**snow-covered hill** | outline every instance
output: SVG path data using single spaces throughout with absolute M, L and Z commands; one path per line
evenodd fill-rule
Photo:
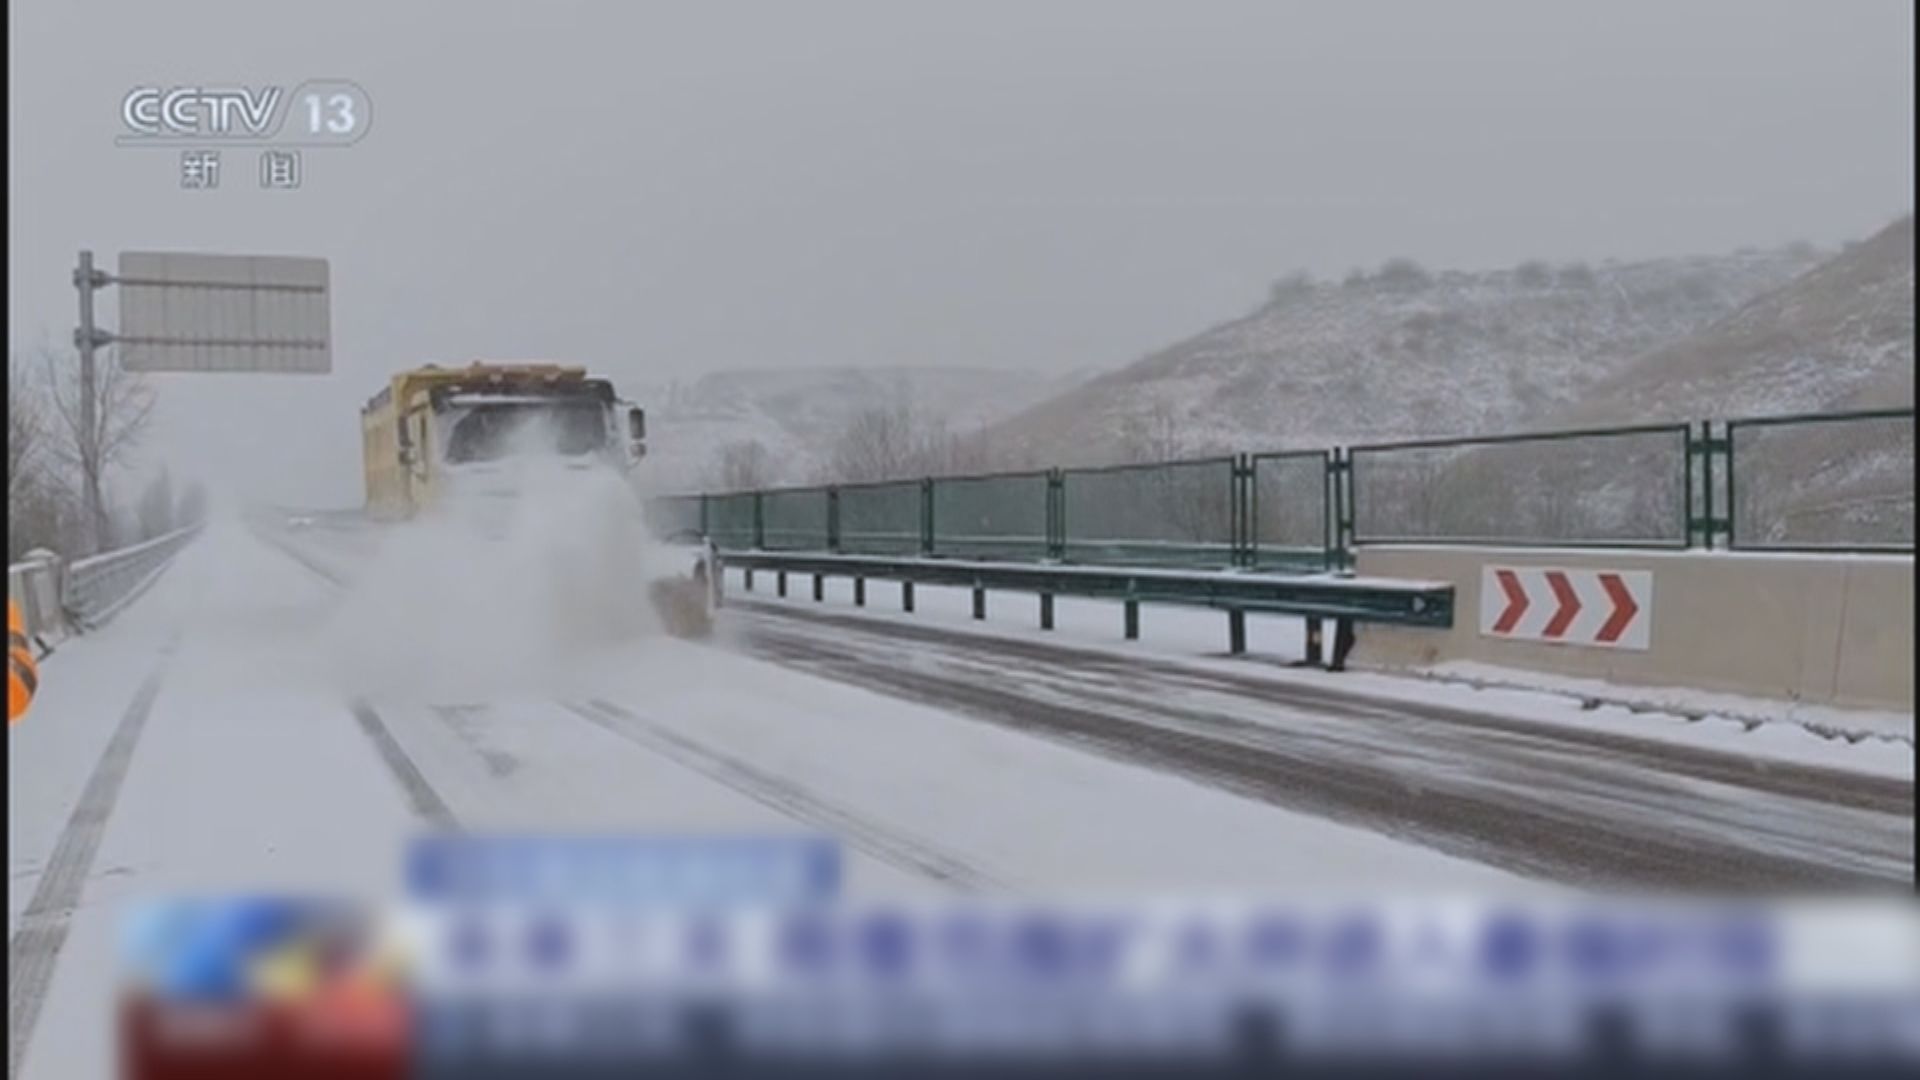
M 1529 424 L 1534 430 L 1561 431 L 1618 425 L 1730 419 L 1914 407 L 1914 230 L 1910 216 L 1696 331 L 1647 352 L 1587 389 L 1578 402 Z M 1634 435 L 1505 445 L 1471 450 L 1404 451 L 1366 456 L 1355 465 L 1363 530 L 1383 534 L 1673 541 L 1684 535 L 1678 435 Z M 1897 418 L 1737 427 L 1733 439 L 1733 523 L 1736 542 L 1799 545 L 1912 544 L 1914 421 Z M 1716 516 L 1727 515 L 1725 468 L 1716 482 Z
M 1557 268 L 1534 263 L 1495 272 L 1428 274 L 1410 264 L 1343 283 L 1277 285 L 1272 301 L 1251 314 L 1155 353 L 994 425 L 988 434 L 1016 463 L 1081 464 L 1183 453 L 1321 446 L 1343 442 L 1526 429 L 1566 410 L 1645 352 L 1698 330 L 1818 263 L 1820 252 L 1800 248 Z M 1143 453 L 1140 432 L 1172 433 Z
M 1915 316 L 1914 218 L 1908 215 L 1781 287 L 1763 294 L 1697 332 L 1654 349 L 1593 386 L 1589 394 L 1559 417 L 1569 423 L 1721 418 L 1801 412 L 1914 405 Z
M 1914 218 L 1909 215 L 1775 291 L 1766 293 L 1704 329 L 1643 356 L 1594 388 L 1585 400 L 1554 419 L 1555 427 L 1640 420 L 1728 418 L 1914 407 L 1915 291 Z M 1741 428 L 1734 438 L 1736 538 L 1765 543 L 1913 543 L 1914 425 L 1910 419 Z
M 634 388 L 648 409 L 650 467 L 658 490 L 685 490 L 713 486 L 718 458 L 728 446 L 754 442 L 764 448 L 772 483 L 800 483 L 820 479 L 824 462 L 851 419 L 866 409 L 906 407 L 922 422 L 943 424 L 954 435 L 969 433 L 1055 394 L 1084 379 L 1084 375 L 1046 376 L 1029 372 L 982 368 L 878 369 L 836 368 L 793 370 L 738 370 L 717 372 L 694 379 Z

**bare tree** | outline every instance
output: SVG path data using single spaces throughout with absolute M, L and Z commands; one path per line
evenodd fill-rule
M 170 472 L 164 468 L 149 484 L 141 496 L 136 509 L 136 515 L 141 539 L 149 539 L 166 534 L 176 527 L 175 513 L 176 509 Z
M 1383 286 L 1400 291 L 1417 291 L 1432 284 L 1432 276 L 1426 269 L 1412 259 L 1401 257 L 1388 260 L 1383 264 L 1376 278 Z
M 720 448 L 712 468 L 713 487 L 721 491 L 748 491 L 766 487 L 773 483 L 775 471 L 771 455 L 758 440 L 748 439 L 727 443 Z
M 209 502 L 206 488 L 198 481 L 190 481 L 181 494 L 175 515 L 176 524 L 183 527 L 204 522 L 208 514 Z
M 9 439 L 7 472 L 8 502 L 10 510 L 30 484 L 29 471 L 38 465 L 47 432 L 47 415 L 44 398 L 28 364 L 16 356 L 10 356 L 8 378 Z
M 832 449 L 828 465 L 831 480 L 840 483 L 861 483 L 914 476 L 922 461 L 920 436 L 915 430 L 915 418 L 909 405 L 877 406 L 862 410 L 849 421 Z
M 1563 266 L 1556 272 L 1556 281 L 1563 287 L 1582 289 L 1594 288 L 1598 283 L 1597 276 L 1591 267 L 1583 262 L 1573 262 Z
M 127 462 L 149 425 L 154 397 L 150 388 L 141 376 L 124 370 L 114 352 L 103 353 L 96 362 L 92 427 L 84 422 L 83 394 L 77 359 L 51 350 L 42 351 L 56 436 L 49 445 L 55 457 L 69 469 L 78 489 L 89 530 L 87 547 L 96 551 L 109 534 L 109 514 L 102 493 L 108 471 Z
M 1282 305 L 1312 293 L 1315 287 L 1315 282 L 1310 272 L 1303 269 L 1294 271 L 1277 280 L 1270 286 L 1269 301 L 1275 305 Z
M 1523 262 L 1515 269 L 1515 281 L 1522 286 L 1530 288 L 1543 288 L 1552 284 L 1554 276 L 1552 270 L 1546 262 L 1536 259 Z
M 84 533 L 75 502 L 64 492 L 38 477 L 29 477 L 17 490 L 10 492 L 7 527 L 9 562 L 17 560 L 29 551 L 39 548 L 47 548 L 64 554 L 77 550 L 78 538 Z
M 1184 429 L 1173 406 L 1162 400 L 1144 413 L 1130 414 L 1122 420 L 1120 435 L 1121 450 L 1125 463 L 1151 463 L 1178 459 L 1188 450 L 1188 442 Z

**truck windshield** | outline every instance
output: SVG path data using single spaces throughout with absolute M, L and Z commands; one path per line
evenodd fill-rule
M 449 434 L 445 457 L 450 464 L 491 461 L 515 454 L 556 453 L 567 456 L 583 456 L 602 449 L 607 437 L 605 411 L 596 403 L 563 404 L 533 404 L 485 405 L 473 407 L 456 421 Z

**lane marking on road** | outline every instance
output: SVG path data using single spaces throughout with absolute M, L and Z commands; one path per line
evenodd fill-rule
M 295 549 L 291 542 L 271 535 L 258 526 L 250 526 L 256 538 L 336 588 L 345 588 L 348 583 L 333 571 L 323 567 L 309 556 Z
M 459 822 L 448 805 L 397 741 L 380 715 L 364 699 L 355 699 L 349 706 L 360 727 L 372 741 L 389 771 L 400 786 L 415 814 L 436 828 L 451 830 L 460 828 Z
M 360 727 L 373 743 L 383 762 L 402 790 L 415 814 L 436 828 L 454 830 L 461 827 L 450 807 L 400 745 L 379 713 L 365 699 L 354 699 L 348 706 Z M 288 543 L 256 527 L 255 532 L 258 538 L 334 587 L 345 588 L 347 583 L 332 571 L 324 568 Z
M 792 818 L 831 832 L 853 847 L 898 869 L 939 881 L 964 892 L 1005 890 L 1005 885 L 984 871 L 924 840 L 877 823 L 849 809 L 824 800 L 792 782 L 699 743 L 610 702 L 594 699 L 584 703 L 562 702 L 564 708 L 619 737 L 650 749 Z
M 151 672 L 139 687 L 87 781 L 9 943 L 8 973 L 9 1037 L 9 1078 L 19 1075 L 62 948 L 120 790 L 161 685 L 163 666 Z M 163 648 L 163 654 L 171 654 L 177 639 Z

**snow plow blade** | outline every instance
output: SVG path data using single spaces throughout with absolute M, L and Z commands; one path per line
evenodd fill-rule
M 689 571 L 655 580 L 649 584 L 649 599 L 666 632 L 675 637 L 687 639 L 702 639 L 711 635 L 718 598 L 717 554 L 711 545 L 703 541 L 698 547 L 689 546 L 684 549 L 693 563 Z

